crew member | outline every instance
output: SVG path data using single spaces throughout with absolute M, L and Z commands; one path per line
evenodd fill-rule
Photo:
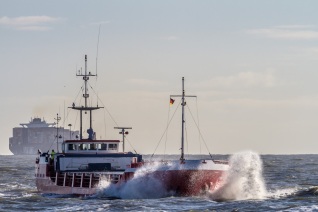
M 51 154 L 51 158 L 53 161 L 55 154 L 54 149 L 52 149 Z

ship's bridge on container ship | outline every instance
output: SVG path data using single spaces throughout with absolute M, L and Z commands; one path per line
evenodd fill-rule
M 120 140 L 97 140 L 84 139 L 80 140 L 68 140 L 64 141 L 62 149 L 63 148 L 63 153 L 74 153 L 79 154 L 77 153 L 86 154 L 97 154 L 114 153 L 118 153 L 119 144 Z

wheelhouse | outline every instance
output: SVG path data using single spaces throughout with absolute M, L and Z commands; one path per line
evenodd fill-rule
M 92 153 L 96 154 L 101 153 L 99 154 L 112 153 L 118 153 L 119 147 L 119 140 L 95 140 L 83 139 L 81 140 L 68 140 L 64 141 L 63 146 L 63 152 L 66 153 L 77 153 L 92 154 Z

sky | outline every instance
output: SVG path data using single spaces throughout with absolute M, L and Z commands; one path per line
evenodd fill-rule
M 74 102 L 80 104 L 78 94 L 82 85 L 82 79 L 75 76 L 77 70 L 85 69 L 84 56 L 88 56 L 88 70 L 97 74 L 97 78 L 91 77 L 89 83 L 95 89 L 90 91 L 92 107 L 97 105 L 106 107 L 93 115 L 93 126 L 98 138 L 122 140 L 115 127 L 132 127 L 127 136 L 126 150 L 146 154 L 180 154 L 181 121 L 180 98 L 170 107 L 169 96 L 181 94 L 181 78 L 185 77 L 185 91 L 187 95 L 196 95 L 197 98 L 187 98 L 185 154 L 229 154 L 249 150 L 264 154 L 316 154 L 318 149 L 318 26 L 317 1 L 272 0 L 262 1 L 245 0 L 239 1 L 192 0 L 156 1 L 142 0 L 130 1 L 118 0 L 110 1 L 104 0 L 84 1 L 0 0 L 0 61 L 1 67 L 0 154 L 11 154 L 8 147 L 13 128 L 30 121 L 33 116 L 43 118 L 48 122 L 54 122 L 58 112 L 61 117 L 61 125 L 68 129 L 68 123 L 78 130 L 78 113 L 67 108 Z

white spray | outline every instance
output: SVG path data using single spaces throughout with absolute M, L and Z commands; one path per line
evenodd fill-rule
M 160 166 L 156 163 L 152 163 L 152 164 L 148 166 L 144 166 L 137 170 L 133 178 L 125 183 L 120 185 L 112 184 L 106 181 L 103 181 L 100 187 L 100 192 L 97 194 L 108 197 L 115 197 L 125 199 L 149 199 L 166 197 L 171 195 L 164 187 L 161 182 L 152 175 L 150 174 L 157 170 Z
M 262 175 L 262 162 L 258 154 L 253 152 L 240 152 L 242 153 L 237 153 L 232 156 L 229 161 L 230 168 L 226 173 L 224 177 L 224 184 L 217 190 L 209 194 L 209 197 L 214 200 L 235 200 L 258 199 L 264 199 L 267 195 L 265 184 Z M 109 197 L 116 197 L 126 199 L 139 199 L 160 198 L 174 195 L 165 190 L 165 189 L 161 182 L 152 175 L 150 174 L 161 168 L 160 167 L 160 163 L 156 164 L 152 164 L 149 166 L 145 166 L 141 168 L 135 173 L 134 178 L 125 183 L 118 185 L 111 184 L 106 181 L 102 181 L 101 189 L 98 195 Z
M 223 185 L 217 190 L 208 195 L 212 200 L 235 200 L 258 199 L 264 199 L 267 193 L 264 181 L 262 175 L 262 162 L 258 154 L 251 152 L 242 152 L 234 154 L 230 159 L 229 162 L 230 167 L 228 171 L 225 175 L 225 180 Z

